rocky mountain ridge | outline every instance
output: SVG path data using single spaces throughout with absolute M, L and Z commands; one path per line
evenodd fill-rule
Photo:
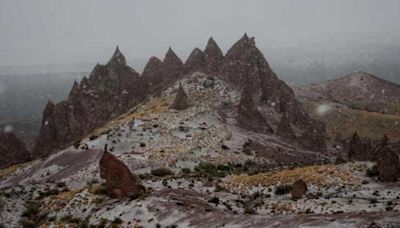
M 44 111 L 41 130 L 36 140 L 36 145 L 33 153 L 34 157 L 43 157 L 55 151 L 78 141 L 84 136 L 152 96 L 157 96 L 179 79 L 185 77 L 193 72 L 204 72 L 224 80 L 241 91 L 244 90 L 244 86 L 249 87 L 256 106 L 260 109 L 261 114 L 270 121 L 270 125 L 275 126 L 284 112 L 288 113 L 287 117 L 300 138 L 308 138 L 302 141 L 304 146 L 317 150 L 325 150 L 324 137 L 324 126 L 320 123 L 311 119 L 294 96 L 293 92 L 283 81 L 279 80 L 268 64 L 265 58 L 255 45 L 254 38 L 249 38 L 246 34 L 233 45 L 224 56 L 215 41 L 210 37 L 204 52 L 196 47 L 184 64 L 170 47 L 167 52 L 163 61 L 152 56 L 141 75 L 127 65 L 124 57 L 117 47 L 114 54 L 108 63 L 104 65 L 97 64 L 88 78 L 84 77 L 80 83 L 75 83 L 67 99 L 55 105 L 50 101 Z M 310 132 L 317 132 L 313 137 L 308 137 Z

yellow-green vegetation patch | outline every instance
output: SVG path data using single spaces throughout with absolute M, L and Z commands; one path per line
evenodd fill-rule
M 28 165 L 32 163 L 30 162 L 25 162 L 27 163 L 22 163 L 10 166 L 6 168 L 0 170 L 0 179 L 4 177 L 6 177 L 11 174 L 18 170 L 28 166 Z
M 400 116 L 353 109 L 343 106 L 334 107 L 328 112 L 323 115 L 318 115 L 315 111 L 319 103 L 314 103 L 308 102 L 304 104 L 308 111 L 309 110 L 313 117 L 325 123 L 326 127 L 328 140 L 333 140 L 338 134 L 345 138 L 350 137 L 356 130 L 362 138 L 363 137 L 373 139 L 381 139 L 384 134 L 387 134 L 390 140 L 395 142 L 400 141 Z
M 256 187 L 264 187 L 291 184 L 300 179 L 303 179 L 306 183 L 322 187 L 335 186 L 340 184 L 357 186 L 361 184 L 361 179 L 351 174 L 351 172 L 343 165 L 316 165 L 314 166 L 309 166 L 279 171 L 261 173 L 254 175 L 240 174 L 242 175 L 233 175 L 225 178 L 223 182 L 225 187 L 229 189 L 243 190 L 244 191 Z
M 42 210 L 45 211 L 51 212 L 58 211 L 65 207 L 65 205 L 73 199 L 76 195 L 77 194 L 83 190 L 70 190 L 72 191 L 68 191 L 62 192 L 56 195 L 50 196 L 49 199 L 42 201 Z

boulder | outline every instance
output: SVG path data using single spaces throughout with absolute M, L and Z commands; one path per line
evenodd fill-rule
M 396 153 L 387 146 L 383 147 L 381 147 L 379 152 L 379 156 L 377 159 L 377 167 L 379 174 L 379 179 L 384 182 L 392 182 L 397 181 L 400 177 L 400 162 L 398 154 Z
M 297 200 L 302 198 L 306 193 L 307 191 L 307 184 L 301 179 L 299 179 L 293 184 L 291 192 L 292 198 L 293 200 Z
M 131 173 L 129 169 L 126 165 L 111 154 L 105 150 L 103 155 L 99 163 L 100 169 L 100 177 L 105 179 L 106 183 L 107 193 L 110 197 L 115 198 L 126 198 L 124 197 L 136 198 L 140 196 L 145 193 L 145 189 L 140 183 L 139 179 L 135 175 Z
M 14 133 L 10 132 L 6 133 L 0 133 L 0 169 L 2 169 L 19 163 L 23 163 L 31 160 L 31 157 L 29 153 L 26 148 L 24 143 L 16 137 Z
M 183 110 L 187 108 L 188 106 L 187 98 L 187 94 L 185 92 L 181 83 L 180 82 L 175 99 L 171 106 L 171 108 L 178 110 Z

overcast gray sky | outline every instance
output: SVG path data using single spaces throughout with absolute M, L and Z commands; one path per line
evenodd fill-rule
M 173 47 L 182 58 L 186 58 L 189 49 L 197 46 L 204 47 L 207 38 L 212 34 L 224 51 L 245 32 L 255 37 L 259 46 L 294 46 L 321 36 L 352 34 L 361 37 L 367 37 L 388 42 L 399 42 L 400 32 L 400 0 L 394 0 L 196 0 L 161 0 L 157 1 L 147 0 L 140 1 L 106 0 L 0 0 L 0 65 L 16 65 L 49 64 L 105 61 L 109 58 L 117 43 L 129 59 L 140 58 L 147 58 L 152 55 L 162 57 L 169 46 Z

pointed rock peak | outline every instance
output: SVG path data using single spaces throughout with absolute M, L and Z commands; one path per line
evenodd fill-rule
M 214 37 L 210 37 L 204 50 L 204 53 L 209 54 L 215 54 L 223 56 L 222 52 L 220 48 L 216 42 L 213 38 Z
M 157 64 L 162 64 L 162 61 L 158 58 L 154 56 L 151 56 L 146 65 L 152 64 L 150 65 Z
M 262 62 L 266 63 L 266 59 L 265 58 L 261 52 L 255 45 L 255 41 L 254 37 L 250 38 L 249 38 L 246 33 L 242 38 L 237 41 L 227 52 L 225 56 L 228 60 L 238 60 L 247 61 L 255 59 L 259 62 L 261 61 Z
M 161 78 L 162 74 L 161 70 L 162 71 L 164 63 L 159 59 L 158 58 L 153 56 L 148 61 L 143 71 L 142 76 L 145 77 L 152 77 Z
M 185 92 L 181 83 L 180 82 L 175 99 L 172 105 L 171 104 L 171 108 L 179 110 L 183 110 L 187 108 L 188 107 L 187 96 L 186 92 Z
M 51 99 L 49 99 L 46 106 L 46 110 L 48 107 L 54 107 L 55 105 Z
M 167 64 L 181 65 L 184 63 L 181 60 L 172 49 L 170 46 L 166 54 L 164 59 L 164 63 Z
M 54 110 L 56 105 L 55 105 L 51 99 L 49 99 L 47 104 L 44 110 L 43 115 L 43 120 L 44 122 L 46 118 L 51 115 L 51 112 L 52 114 Z
M 76 80 L 75 80 L 69 95 L 70 96 L 78 92 L 79 86 L 79 85 Z
M 204 52 L 198 48 L 195 48 L 191 53 L 185 63 L 187 65 L 194 65 L 189 67 L 193 67 L 197 68 L 200 65 L 204 65 L 205 63 L 205 59 Z
M 116 50 L 115 50 L 113 55 L 107 64 L 109 66 L 113 66 L 126 65 L 126 60 L 124 56 L 120 51 L 118 46 L 117 45 Z

